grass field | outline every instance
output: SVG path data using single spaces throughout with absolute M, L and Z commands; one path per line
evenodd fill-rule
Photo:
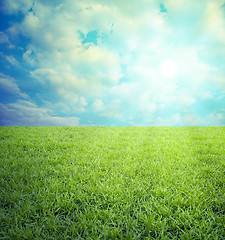
M 0 127 L 0 205 L 0 239 L 225 239 L 225 127 L 181 127 L 177 128 L 155 127 L 52 127 Z

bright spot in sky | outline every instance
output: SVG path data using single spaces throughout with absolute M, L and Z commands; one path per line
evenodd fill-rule
M 177 73 L 177 67 L 176 63 L 172 60 L 168 59 L 169 60 L 165 60 L 161 63 L 160 68 L 160 70 L 163 76 L 169 78 L 174 77 Z

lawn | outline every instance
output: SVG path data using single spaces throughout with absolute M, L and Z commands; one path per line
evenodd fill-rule
M 225 239 L 225 127 L 0 127 L 0 205 L 0 239 L 172 239 Z

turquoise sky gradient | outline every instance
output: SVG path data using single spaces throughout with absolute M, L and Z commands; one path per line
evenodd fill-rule
M 225 0 L 164 0 L 160 1 L 154 0 L 91 0 L 79 1 L 69 0 L 65 1 L 23 0 L 2 0 L 0 6 L 1 10 L 0 17 L 0 126 L 141 126 L 225 126 Z

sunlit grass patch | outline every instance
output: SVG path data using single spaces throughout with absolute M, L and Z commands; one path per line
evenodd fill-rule
M 171 128 L 139 127 L 77 127 L 73 128 L 61 127 L 42 127 L 38 128 L 18 127 L 2 127 L 0 131 L 1 200 L 0 223 L 1 228 L 0 235 L 2 239 L 225 239 L 225 149 L 225 128 Z

